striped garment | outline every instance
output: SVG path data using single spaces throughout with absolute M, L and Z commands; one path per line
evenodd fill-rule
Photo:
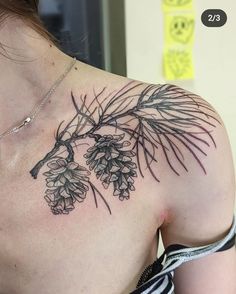
M 197 247 L 190 247 L 179 244 L 172 244 L 167 247 L 161 256 L 145 269 L 140 278 L 135 290 L 129 294 L 174 294 L 174 285 L 173 280 L 174 274 L 174 270 L 183 263 L 192 260 L 202 257 L 212 253 L 221 251 L 229 249 L 235 245 L 236 225 L 235 215 L 234 214 L 232 224 L 230 230 L 224 238 L 211 244 L 203 246 Z M 162 264 L 164 257 L 166 257 L 163 265 Z

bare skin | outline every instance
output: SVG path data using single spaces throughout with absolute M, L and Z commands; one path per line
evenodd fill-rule
M 40 158 L 47 152 L 54 142 L 53 134 L 62 120 L 70 118 L 74 111 L 70 96 L 71 89 L 75 94 L 91 92 L 104 86 L 104 81 L 111 92 L 117 90 L 129 82 L 126 78 L 118 77 L 90 67 L 78 61 L 75 67 L 58 89 L 32 126 L 15 135 L 4 138 L 1 142 L 1 175 L 0 238 L 0 294 L 11 293 L 94 293 L 126 293 L 135 288 L 141 271 L 156 257 L 157 247 L 156 231 L 162 222 L 164 207 L 151 178 L 147 175 L 145 180 L 140 178 L 136 180 L 136 192 L 126 204 L 110 196 L 111 189 L 103 191 L 103 196 L 107 198 L 112 209 L 112 216 L 108 212 L 101 200 L 97 209 L 95 205 L 90 191 L 86 201 L 73 214 L 56 216 L 51 214 L 47 204 L 43 199 L 45 187 L 44 176 L 39 175 L 37 181 L 33 180 L 29 172 Z M 28 35 L 36 34 L 20 23 L 15 32 L 15 23 L 10 22 L 1 30 L 1 42 L 16 48 L 21 48 L 24 56 L 23 60 L 37 59 L 26 64 L 22 62 L 17 64 L 3 56 L 0 56 L 0 67 L 7 70 L 1 72 L 0 106 L 1 112 L 0 132 L 17 123 L 25 117 L 66 67 L 71 58 L 65 55 L 38 36 L 36 40 Z M 84 154 L 92 140 L 88 140 L 79 148 Z M 93 175 L 91 181 L 99 186 L 99 181 Z M 148 200 L 143 189 L 144 184 L 148 187 Z M 153 207 L 154 200 L 159 204 Z M 75 156 L 80 160 L 80 153 Z
M 166 245 L 174 241 L 182 241 L 170 225 L 177 219 L 178 231 L 184 233 L 187 229 L 181 231 L 181 217 L 180 203 L 189 196 L 182 191 L 181 196 L 173 194 L 178 189 L 180 191 L 187 179 L 191 180 L 191 175 L 187 178 L 179 177 L 168 162 L 164 151 L 160 151 L 156 165 L 152 164 L 153 172 L 145 167 L 151 156 L 147 150 L 133 157 L 133 161 L 136 165 L 137 177 L 133 177 L 135 190 L 130 191 L 129 198 L 121 201 L 115 196 L 112 184 L 105 189 L 94 170 L 90 171 L 89 180 L 93 185 L 86 193 L 86 198 L 83 202 L 76 201 L 71 205 L 62 208 L 58 203 L 45 201 L 44 197 L 47 186 L 45 182 L 45 172 L 56 171 L 46 164 L 57 159 L 52 157 L 35 172 L 34 167 L 54 148 L 58 127 L 64 119 L 67 123 L 75 114 L 75 106 L 71 97 L 72 91 L 80 110 L 83 103 L 79 96 L 87 95 L 86 106 L 90 105 L 94 98 L 94 92 L 99 93 L 106 86 L 107 102 L 111 101 L 113 95 L 129 85 L 129 97 L 140 97 L 141 93 L 147 89 L 149 85 L 107 73 L 84 64 L 78 61 L 73 69 L 57 90 L 33 124 L 15 135 L 4 138 L 0 143 L 0 172 L 1 186 L 0 197 L 1 201 L 0 212 L 0 294 L 58 293 L 125 294 L 134 290 L 140 276 L 145 267 L 156 259 L 158 248 L 157 230 L 161 227 L 166 235 Z M 13 20 L 1 29 L 1 42 L 18 49 L 16 53 L 24 55 L 24 60 L 36 59 L 32 62 L 16 63 L 0 55 L 1 81 L 0 94 L 0 106 L 1 112 L 0 133 L 10 126 L 22 120 L 63 71 L 71 59 L 20 22 Z M 53 156 L 59 156 L 63 162 L 79 164 L 88 169 L 84 155 L 88 152 L 88 148 L 94 146 L 94 137 L 86 138 L 82 141 L 75 141 L 81 145 L 74 147 L 73 161 L 69 150 L 61 148 Z M 207 177 L 207 172 L 203 165 L 205 154 L 200 156 L 189 151 L 184 163 L 189 162 L 190 167 L 194 161 L 192 173 Z M 217 126 L 220 130 L 222 122 L 212 109 L 204 104 L 204 110 L 208 116 L 207 122 L 202 122 L 202 127 L 209 131 Z M 194 134 L 194 144 L 205 145 L 205 153 L 210 147 L 214 150 L 217 142 L 207 132 L 200 141 Z M 119 128 L 116 133 L 112 125 L 100 129 L 100 136 L 123 134 Z M 129 126 L 131 130 L 135 130 L 137 121 L 131 121 Z M 94 121 L 99 121 L 99 112 L 94 112 L 93 117 Z M 110 111 L 114 115 L 116 107 L 113 102 Z M 197 119 L 207 117 L 204 113 L 198 113 Z M 91 127 L 88 122 L 82 132 L 88 131 Z M 136 143 L 126 134 L 124 140 Z M 184 165 L 174 156 L 175 164 Z M 173 238 L 167 233 L 169 226 L 172 231 Z M 102 198 L 98 192 L 94 194 L 92 187 L 101 192 Z M 191 99 L 183 104 L 188 107 Z M 174 187 L 170 187 L 171 180 L 175 183 Z M 132 109 L 131 105 L 127 105 L 126 110 Z M 186 240 L 191 245 L 191 238 Z M 208 119 L 212 125 L 209 129 Z M 139 162 L 143 169 L 138 168 Z

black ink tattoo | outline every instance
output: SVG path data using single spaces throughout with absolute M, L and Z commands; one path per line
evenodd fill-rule
M 205 101 L 198 96 L 171 84 L 157 85 L 150 85 L 138 94 L 132 94 L 133 89 L 135 91 L 144 84 L 131 82 L 117 92 L 106 95 L 106 87 L 98 94 L 94 93 L 94 98 L 90 105 L 86 105 L 87 96 L 80 96 L 83 105 L 79 106 L 72 92 L 71 94 L 72 100 L 76 113 L 68 123 L 61 122 L 55 134 L 55 145 L 48 154 L 34 166 L 30 173 L 36 179 L 41 168 L 46 164 L 50 171 L 45 172 L 47 188 L 45 198 L 54 214 L 67 214 L 73 210 L 76 202 L 83 202 L 90 187 L 97 208 L 98 206 L 97 196 L 101 197 L 111 215 L 111 209 L 102 194 L 89 179 L 92 170 L 106 190 L 112 184 L 113 194 L 122 201 L 130 199 L 130 192 L 135 190 L 134 179 L 137 175 L 137 169 L 144 178 L 140 157 L 142 151 L 147 169 L 156 181 L 160 182 L 151 164 L 157 162 L 156 151 L 161 151 L 169 167 L 176 175 L 180 175 L 176 165 L 176 161 L 185 171 L 189 171 L 184 161 L 183 149 L 190 152 L 204 172 L 207 173 L 197 153 L 207 155 L 203 149 L 203 145 L 210 147 L 209 140 L 216 146 L 214 139 L 207 127 L 217 127 L 213 122 L 222 123 L 216 118 L 214 109 Z M 94 145 L 88 148 L 84 156 L 88 169 L 75 162 L 74 156 L 79 144 L 76 143 L 86 138 L 94 139 Z M 106 127 L 111 127 L 122 132 L 118 135 L 114 134 L 104 135 L 98 134 L 99 130 Z M 90 131 L 82 132 L 86 125 L 91 125 Z M 128 124 L 132 121 L 136 121 L 134 129 Z M 135 141 L 132 148 L 125 149 L 131 145 L 131 138 Z M 92 116 L 98 111 L 98 121 Z M 91 111 L 93 103 L 99 105 Z M 200 134 L 205 134 L 207 138 L 202 138 Z M 129 140 L 125 140 L 125 135 L 129 136 Z M 63 156 L 66 150 L 67 156 Z M 175 165 L 172 161 L 175 157 Z
M 64 158 L 60 158 L 51 161 L 47 166 L 51 169 L 43 174 L 47 177 L 46 179 L 48 190 L 46 190 L 46 194 L 45 198 L 51 207 L 52 212 L 55 214 L 59 214 L 64 211 L 68 213 L 70 211 L 74 209 L 74 205 L 75 201 L 82 202 L 86 198 L 86 193 L 89 189 L 87 183 L 89 179 L 88 177 L 90 173 L 83 167 L 78 164 L 74 162 L 68 162 Z
M 122 148 L 130 145 L 130 141 L 119 142 L 123 140 L 125 134 L 124 133 L 121 135 L 105 135 L 99 138 L 96 144 L 87 150 L 87 153 L 83 156 L 88 159 L 86 162 L 89 166 L 89 170 L 94 170 L 96 177 L 102 181 L 103 186 L 107 189 L 112 181 L 114 185 L 114 191 L 113 196 L 119 196 L 119 200 L 129 199 L 129 190 L 134 190 L 133 182 L 134 183 L 133 177 L 137 177 L 136 168 L 136 164 L 132 162 L 132 158 L 136 153 L 128 149 L 128 151 L 122 150 Z

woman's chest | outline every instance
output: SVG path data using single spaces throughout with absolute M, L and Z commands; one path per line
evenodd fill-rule
M 67 214 L 54 215 L 45 199 L 45 178 L 39 177 L 37 181 L 32 180 L 28 172 L 17 172 L 9 174 L 1 172 L 1 189 L 0 194 L 1 198 L 0 217 L 0 287 L 1 293 L 22 293 L 26 294 L 37 293 L 68 293 L 126 293 L 133 290 L 143 269 L 155 259 L 157 251 L 157 242 L 156 233 L 163 208 L 160 195 L 151 180 L 136 181 L 136 190 L 128 200 L 120 201 L 111 193 L 112 189 L 103 189 L 95 177 L 90 180 L 102 192 L 100 196 L 91 189 L 86 194 L 84 201 L 76 201 L 74 210 Z

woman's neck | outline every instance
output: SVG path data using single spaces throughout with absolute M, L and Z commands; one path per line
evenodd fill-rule
M 71 58 L 63 53 L 47 40 L 46 40 L 20 20 L 12 19 L 8 19 L 5 23 L 1 25 L 0 32 L 0 46 L 1 44 L 0 64 L 0 133 L 10 126 L 15 124 L 30 112 L 35 105 L 42 99 L 43 95 L 47 92 L 58 77 L 66 68 Z

